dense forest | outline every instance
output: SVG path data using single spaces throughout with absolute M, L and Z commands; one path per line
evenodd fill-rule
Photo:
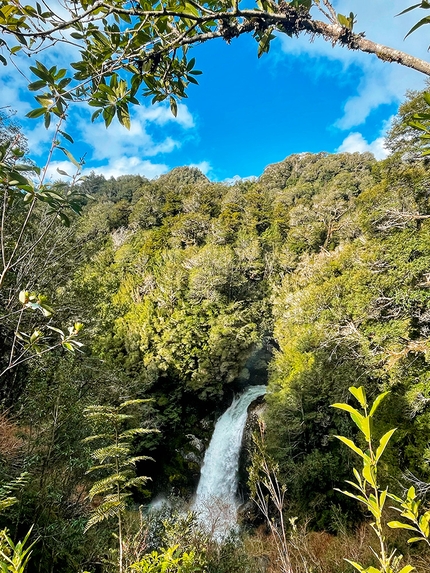
M 106 504 L 107 481 L 113 472 L 106 449 L 120 436 L 122 463 L 115 473 L 126 494 L 120 543 L 121 565 L 143 572 L 173 571 L 246 572 L 280 571 L 273 542 L 256 507 L 242 531 L 220 546 L 200 533 L 193 516 L 180 511 L 192 497 L 199 477 L 202 449 L 195 444 L 208 445 L 216 419 L 241 389 L 254 384 L 269 384 L 263 416 L 264 438 L 253 454 L 255 465 L 263 455 L 286 490 L 284 505 L 293 572 L 353 572 L 342 557 L 373 561 L 371 533 L 363 533 L 370 514 L 341 492 L 357 464 L 356 455 L 334 436 L 360 440 L 352 419 L 330 406 L 334 403 L 353 403 L 347 388 L 362 385 L 372 402 L 382 391 L 390 392 L 378 411 L 373 431 L 377 437 L 397 427 L 379 465 L 379 480 L 400 496 L 412 483 L 424 498 L 429 489 L 430 383 L 428 365 L 430 318 L 430 174 L 427 160 L 421 157 L 421 142 L 404 120 L 421 107 L 421 94 L 412 93 L 400 109 L 386 140 L 391 156 L 379 162 L 370 154 L 298 154 L 268 167 L 258 179 L 229 185 L 209 181 L 197 168 L 179 167 L 153 181 L 133 175 L 107 179 L 94 173 L 74 185 L 58 183 L 58 193 L 75 195 L 81 206 L 59 219 L 51 202 L 38 201 L 32 209 L 3 186 L 2 253 L 4 265 L 19 239 L 21 254 L 2 277 L 0 293 L 0 394 L 1 398 L 0 435 L 2 523 L 14 540 L 22 539 L 31 528 L 32 552 L 28 570 L 41 572 L 118 571 L 118 543 L 114 512 Z M 0 131 L 4 162 L 9 142 L 20 149 L 15 155 L 25 164 L 26 145 L 19 127 L 2 116 Z M 429 558 L 395 530 L 388 543 L 408 555 L 419 572 L 428 570 Z M 171 506 L 158 513 L 140 513 L 158 493 L 171 498 Z M 134 456 L 136 471 L 128 475 L 127 456 Z M 171 569 L 160 568 L 170 553 Z

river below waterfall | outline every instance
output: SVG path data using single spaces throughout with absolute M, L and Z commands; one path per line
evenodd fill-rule
M 266 386 L 250 386 L 242 395 L 235 398 L 232 404 L 217 421 L 211 441 L 205 454 L 193 509 L 198 515 L 199 520 L 206 529 L 216 538 L 221 539 L 226 537 L 230 531 L 236 527 L 237 519 L 237 511 L 239 503 L 236 496 L 238 484 L 238 466 L 243 434 L 247 418 L 247 409 L 254 400 L 266 392 Z

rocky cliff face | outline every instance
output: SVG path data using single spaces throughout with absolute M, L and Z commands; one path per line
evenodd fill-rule
M 248 486 L 248 469 L 251 463 L 251 458 L 254 445 L 252 436 L 255 433 L 259 434 L 262 421 L 264 410 L 266 406 L 264 396 L 261 396 L 252 402 L 248 408 L 248 416 L 243 435 L 241 452 L 239 462 L 238 489 L 238 497 L 243 500 L 243 504 L 239 510 L 239 520 L 246 522 L 250 521 L 254 521 L 254 504 L 249 499 L 250 492 Z

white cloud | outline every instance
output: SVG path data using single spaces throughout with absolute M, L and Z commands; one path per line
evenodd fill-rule
M 111 165 L 117 158 L 130 157 L 139 157 L 143 158 L 154 157 L 160 154 L 170 153 L 181 146 L 181 141 L 168 134 L 167 125 L 170 122 L 178 125 L 180 129 L 190 129 L 195 125 L 192 116 L 185 104 L 179 104 L 178 109 L 178 118 L 174 117 L 166 105 L 155 105 L 151 107 L 139 106 L 133 109 L 131 115 L 131 126 L 129 130 L 115 121 L 107 129 L 101 120 L 94 123 L 89 122 L 86 115 L 80 119 L 78 123 L 81 139 L 88 145 L 92 147 L 92 159 L 98 161 L 108 160 Z M 152 124 L 163 126 L 161 133 L 159 128 L 157 138 L 148 132 L 152 129 Z
M 383 62 L 373 55 L 334 46 L 320 38 L 310 41 L 309 35 L 291 39 L 284 35 L 280 35 L 283 53 L 299 57 L 307 56 L 306 65 L 310 73 L 314 75 L 333 73 L 333 66 L 327 66 L 327 59 L 338 62 L 342 67 L 343 71 L 347 70 L 356 77 L 356 93 L 345 102 L 343 114 L 336 123 L 336 128 L 349 129 L 364 122 L 372 110 L 383 104 L 398 103 L 402 100 L 407 89 L 422 89 L 424 76 L 414 71 L 394 63 L 390 64 Z M 358 17 L 354 30 L 358 32 L 364 31 L 368 39 L 406 52 L 427 60 L 428 32 L 425 26 L 404 40 L 403 38 L 411 27 L 422 15 L 417 10 L 402 16 L 395 16 L 405 8 L 405 0 L 382 0 L 367 2 L 360 0 L 340 0 L 335 3 L 337 12 L 348 14 L 352 11 Z M 314 17 L 322 19 L 322 15 L 316 11 Z
M 239 175 L 232 176 L 234 177 L 224 179 L 222 182 L 228 185 L 233 185 L 238 182 L 245 181 L 255 181 L 259 178 L 256 176 L 252 175 L 244 177 L 239 176 Z
M 202 162 L 189 164 L 188 167 L 192 168 L 196 168 L 200 170 L 204 175 L 208 175 L 209 172 L 211 172 L 212 168 L 211 164 L 207 161 L 200 161 Z
M 385 147 L 385 137 L 388 130 L 390 129 L 394 116 L 392 116 L 383 122 L 382 129 L 376 138 L 372 141 L 368 142 L 360 132 L 352 132 L 344 139 L 342 143 L 335 151 L 338 152 L 347 152 L 351 153 L 358 152 L 362 153 L 365 152 L 371 152 L 378 160 L 386 158 L 389 154 L 389 150 Z
M 179 103 L 177 107 L 177 116 L 175 117 L 172 113 L 169 106 L 164 104 L 156 104 L 148 107 L 142 106 L 137 109 L 137 114 L 140 120 L 153 122 L 159 125 L 163 126 L 170 122 L 175 123 L 186 129 L 189 129 L 195 126 L 193 117 L 185 104 Z
M 134 156 L 122 156 L 111 160 L 105 165 L 83 171 L 84 175 L 88 175 L 91 170 L 98 174 L 102 175 L 107 179 L 111 177 L 117 177 L 123 175 L 141 175 L 150 179 L 157 177 L 162 174 L 167 172 L 169 169 L 168 165 L 153 163 L 148 160 L 142 160 L 141 158 Z
M 148 160 L 143 160 L 138 157 L 132 156 L 123 156 L 112 159 L 105 164 L 97 167 L 84 168 L 82 174 L 87 176 L 92 172 L 104 176 L 107 180 L 111 177 L 118 177 L 122 175 L 141 175 L 151 179 L 155 178 L 169 170 L 167 165 L 159 163 L 153 163 Z M 60 180 L 69 181 L 72 176 L 76 173 L 76 167 L 70 162 L 66 160 L 62 161 L 52 161 L 48 166 L 46 178 L 50 181 L 56 181 Z M 58 172 L 58 170 L 68 174 L 68 177 Z
M 17 112 L 19 116 L 23 116 L 31 109 L 31 105 L 21 97 L 21 90 L 25 90 L 27 85 L 25 80 L 15 69 L 9 67 L 6 72 L 5 68 L 0 78 L 0 108 L 5 110 L 10 109 Z
M 62 161 L 51 161 L 48 166 L 46 173 L 46 179 L 52 181 L 65 180 L 69 182 L 70 178 L 65 176 L 58 172 L 58 170 L 62 171 L 66 173 L 71 177 L 76 173 L 76 167 L 70 162 L 66 160 Z
M 48 146 L 44 144 L 50 145 L 55 134 L 55 125 L 53 124 L 47 129 L 45 128 L 42 117 L 27 123 L 27 127 L 25 130 L 25 136 L 27 137 L 29 148 L 35 155 L 43 155 Z
M 376 159 L 383 159 L 388 156 L 389 153 L 384 144 L 384 137 L 379 137 L 371 142 L 366 141 L 362 134 L 358 132 L 353 132 L 348 135 L 336 151 L 339 152 L 347 152 L 351 153 L 358 152 L 362 153 L 365 152 L 372 152 Z
M 179 142 L 175 141 L 170 137 L 166 137 L 162 142 L 155 143 L 150 135 L 147 133 L 145 124 L 133 117 L 130 130 L 128 130 L 116 122 L 111 124 L 108 129 L 100 122 L 93 124 L 83 120 L 80 125 L 80 135 L 83 140 L 93 148 L 92 158 L 95 160 L 111 159 L 123 155 L 129 155 L 154 156 L 160 153 L 167 153 L 180 146 Z
M 77 144 L 71 147 L 67 141 L 62 142 L 76 155 L 82 154 L 86 151 L 82 144 L 91 149 L 87 154 L 87 160 L 106 164 L 105 168 L 96 168 L 108 176 L 125 172 L 141 173 L 153 177 L 165 172 L 168 167 L 161 162 L 154 162 L 147 160 L 162 154 L 168 154 L 181 147 L 184 131 L 190 132 L 195 126 L 194 118 L 185 104 L 179 102 L 177 117 L 173 116 L 168 105 L 164 104 L 135 106 L 131 111 L 131 127 L 129 131 L 114 120 L 107 131 L 102 121 L 92 123 L 89 118 L 90 110 L 84 106 L 73 106 L 69 111 L 68 122 L 61 128 L 71 134 Z M 25 118 L 25 114 L 33 108 L 38 106 L 28 91 L 28 82 L 35 80 L 28 68 L 35 62 L 19 53 L 14 59 L 16 65 L 0 66 L 0 109 L 16 109 L 32 154 L 37 163 L 43 165 L 55 132 L 54 120 L 50 129 L 46 130 L 43 124 L 43 117 L 32 120 Z M 53 46 L 39 58 L 48 66 L 55 65 L 62 67 L 66 54 L 66 61 L 75 57 L 75 47 L 65 44 L 58 48 Z M 55 157 L 48 170 L 50 176 L 54 180 L 61 177 L 56 171 L 57 166 L 66 171 L 61 152 L 59 158 Z

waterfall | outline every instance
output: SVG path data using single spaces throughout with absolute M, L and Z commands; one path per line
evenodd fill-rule
M 194 504 L 194 508 L 202 525 L 217 539 L 223 539 L 236 526 L 238 502 L 236 497 L 238 465 L 243 433 L 247 418 L 247 409 L 251 402 L 266 392 L 266 386 L 259 385 L 250 387 L 241 395 L 233 400 L 232 404 L 217 421 L 211 441 L 205 454 Z

